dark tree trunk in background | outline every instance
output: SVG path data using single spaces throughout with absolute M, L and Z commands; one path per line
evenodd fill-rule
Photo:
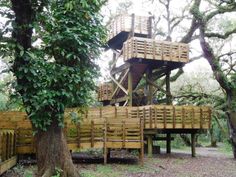
M 185 145 L 190 147 L 191 145 L 191 141 L 189 137 L 185 134 L 180 134 L 180 136 L 183 141 Z
M 58 172 L 61 171 L 61 173 L 60 173 L 62 177 L 76 177 L 80 176 L 72 161 L 71 155 L 67 146 L 67 143 L 63 133 L 63 129 L 62 128 L 58 126 L 58 122 L 54 120 L 46 132 L 44 131 L 39 131 L 36 135 L 37 158 L 38 172 L 37 176 L 39 177 L 43 176 L 44 177 L 50 177 L 54 175 Z
M 228 94 L 228 103 L 227 101 L 228 106 L 228 110 L 227 114 L 228 120 L 228 124 L 230 139 L 232 145 L 233 155 L 234 153 L 234 158 L 236 158 L 236 107 L 235 109 L 236 103 L 236 90 L 234 90 L 229 93 Z
M 217 143 L 215 135 L 214 137 L 214 132 L 213 127 L 211 127 L 210 132 L 210 136 L 211 142 L 210 147 L 217 147 Z

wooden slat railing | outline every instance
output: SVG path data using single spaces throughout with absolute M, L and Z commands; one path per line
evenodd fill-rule
M 132 37 L 125 42 L 123 48 L 123 53 L 124 61 L 128 61 L 129 60 L 138 58 L 139 59 L 155 60 L 160 61 L 167 61 L 178 62 L 187 63 L 189 60 L 189 48 L 188 44 L 180 43 L 165 41 L 160 41 L 153 39 L 144 38 L 136 37 Z
M 132 15 L 124 14 L 126 15 L 121 15 L 116 17 L 111 23 L 108 27 L 108 28 L 110 32 L 108 36 L 108 40 L 112 39 L 114 37 L 118 34 L 122 32 L 131 32 L 132 28 Z M 148 36 L 151 30 L 151 26 L 150 17 L 140 16 L 135 15 L 134 18 L 134 33 L 141 35 L 145 35 Z
M 0 127 L 0 175 L 2 174 L 9 169 L 15 165 L 16 165 L 17 160 L 16 155 L 16 138 L 15 130 L 13 129 L 6 129 L 5 126 L 7 124 L 1 124 Z M 8 126 L 11 127 L 11 125 Z
M 100 148 L 102 143 L 99 139 L 99 135 L 101 135 L 101 124 L 99 128 L 91 128 L 92 124 L 91 121 L 94 121 L 93 126 L 98 127 L 99 121 L 118 120 L 125 121 L 131 119 L 138 119 L 143 121 L 144 127 L 145 130 L 152 129 L 162 130 L 167 129 L 171 130 L 176 129 L 193 129 L 198 130 L 205 129 L 209 129 L 211 125 L 211 110 L 209 107 L 187 106 L 178 106 L 156 105 L 149 105 L 151 106 L 133 107 L 112 107 L 90 108 L 86 110 L 81 114 L 78 112 L 78 108 L 71 109 L 67 109 L 65 113 L 65 131 L 67 134 L 68 145 L 70 149 L 75 150 L 79 148 L 84 148 L 100 146 Z M 1 127 L 10 128 L 14 129 L 17 135 L 16 140 L 16 149 L 18 154 L 35 153 L 34 138 L 31 123 L 27 118 L 25 113 L 19 112 L 0 112 L 0 123 Z M 77 112 L 83 118 L 83 122 L 81 125 L 73 124 L 69 118 L 71 112 Z M 88 136 L 93 137 L 89 143 L 83 140 L 83 136 Z

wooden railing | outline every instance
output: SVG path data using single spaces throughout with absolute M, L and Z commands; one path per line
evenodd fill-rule
M 211 124 L 211 111 L 210 107 L 188 106 L 178 106 L 156 105 L 149 105 L 151 106 L 131 107 L 109 107 L 93 108 L 89 109 L 82 115 L 84 119 L 96 119 L 101 118 L 106 119 L 115 118 L 124 119 L 124 120 L 132 118 L 138 118 L 143 120 L 144 124 L 144 129 L 209 129 Z
M 118 34 L 122 32 L 131 32 L 132 28 L 132 21 L 134 21 L 134 29 L 134 33 L 141 35 L 146 36 L 150 35 L 151 31 L 151 24 L 150 17 L 140 16 L 134 16 L 126 14 L 118 16 L 113 20 L 108 28 L 110 32 L 108 36 L 109 40 L 116 36 Z M 133 19 L 134 17 L 134 20 Z
M 16 147 L 15 130 L 13 129 L 8 129 L 2 128 L 2 125 L 0 125 L 0 175 L 2 174 L 9 169 L 15 165 L 16 165 L 17 160 L 16 155 Z
M 80 148 L 98 147 L 102 147 L 103 143 L 103 137 L 102 135 L 104 127 L 103 121 L 108 121 L 108 123 L 117 120 L 121 121 L 120 129 L 122 126 L 122 121 L 130 121 L 138 119 L 138 120 L 143 121 L 144 130 L 184 130 L 188 131 L 190 129 L 198 130 L 209 129 L 211 125 L 211 110 L 209 107 L 187 106 L 178 106 L 156 105 L 149 105 L 151 106 L 131 107 L 114 107 L 110 106 L 98 108 L 91 108 L 84 110 L 82 114 L 78 108 L 71 109 L 67 109 L 65 113 L 65 131 L 67 136 L 68 146 L 71 150 L 76 150 Z M 9 128 L 9 123 L 15 131 L 17 135 L 16 140 L 16 150 L 18 154 L 35 153 L 34 138 L 31 124 L 25 113 L 19 112 L 0 112 L 0 125 Z M 72 123 L 70 116 L 71 112 L 76 112 L 83 120 L 80 125 Z M 139 139 L 138 135 L 136 138 Z M 90 141 L 85 141 L 89 139 Z
M 164 41 L 160 41 L 153 39 L 142 38 L 136 37 L 132 37 L 124 43 L 123 49 L 123 53 L 124 61 L 128 61 L 129 60 L 138 58 L 139 59 L 157 60 L 164 61 L 181 62 L 185 63 L 189 61 L 189 49 L 188 44 L 172 42 Z

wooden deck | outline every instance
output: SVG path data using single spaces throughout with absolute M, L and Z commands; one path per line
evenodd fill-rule
M 160 41 L 152 39 L 142 38 L 136 37 L 132 37 L 125 42 L 123 47 L 123 51 L 124 61 L 134 61 L 136 59 L 143 59 L 148 60 L 163 61 L 176 62 L 187 63 L 189 60 L 189 49 L 188 44 L 171 42 L 165 41 Z
M 106 126 L 113 127 L 113 123 L 117 123 L 119 131 L 115 132 L 120 132 L 121 129 L 125 129 L 125 134 L 116 134 L 120 136 L 119 143 L 108 143 L 108 148 L 113 144 L 115 148 L 121 145 L 125 148 L 132 147 L 129 144 L 137 144 L 133 146 L 135 147 L 141 142 L 140 137 L 146 135 L 142 131 L 146 132 L 149 131 L 155 131 L 156 133 L 161 130 L 168 130 L 169 132 L 173 132 L 177 130 L 183 130 L 187 133 L 193 130 L 202 130 L 209 129 L 211 124 L 211 109 L 208 107 L 185 106 L 150 105 L 152 106 L 130 107 L 114 107 L 110 106 L 98 108 L 88 108 L 82 115 L 78 110 L 79 108 L 67 109 L 65 113 L 65 131 L 67 136 L 68 146 L 71 150 L 75 151 L 81 148 L 89 148 L 93 147 L 95 148 L 104 147 L 104 131 Z M 0 121 L 1 127 L 6 127 L 8 126 L 15 127 L 15 132 L 17 132 L 16 145 L 16 154 L 26 154 L 35 153 L 34 138 L 31 123 L 27 118 L 25 113 L 15 111 L 17 112 L 0 112 Z M 81 124 L 73 124 L 70 118 L 71 112 L 75 112 L 81 116 L 82 120 Z M 107 137 L 109 137 L 109 130 L 112 130 L 107 128 Z M 139 132 L 135 131 L 139 124 Z M 140 129 L 142 124 L 144 130 Z M 133 140 L 140 140 L 135 143 Z M 132 123 L 135 125 L 128 125 Z M 133 133 L 131 137 L 129 135 Z

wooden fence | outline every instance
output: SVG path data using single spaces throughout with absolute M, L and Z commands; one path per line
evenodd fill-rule
M 211 124 L 211 107 L 187 106 L 178 106 L 156 105 L 149 105 L 151 106 L 131 107 L 111 107 L 113 106 L 108 107 L 94 108 L 89 109 L 82 115 L 83 119 L 97 119 L 101 118 L 106 119 L 117 118 L 125 120 L 132 118 L 138 118 L 143 120 L 144 124 L 144 129 L 209 129 Z
M 135 144 L 129 136 L 129 133 L 133 133 L 133 138 L 139 139 L 143 134 L 141 128 L 138 133 L 132 126 L 127 126 L 129 121 L 142 121 L 143 123 L 144 130 L 159 130 L 194 129 L 196 130 L 201 129 L 209 129 L 211 125 L 211 109 L 208 107 L 186 106 L 149 105 L 151 106 L 133 107 L 112 107 L 112 106 L 97 108 L 89 108 L 81 113 L 80 109 L 67 109 L 65 113 L 65 130 L 69 149 L 74 151 L 79 149 L 88 148 L 95 148 L 104 147 L 104 141 L 105 121 L 108 128 L 114 121 L 120 121 L 119 127 L 120 129 L 124 128 L 125 136 L 121 137 L 119 145 L 124 145 L 125 148 L 129 147 L 130 142 L 133 142 L 130 144 Z M 16 150 L 18 154 L 35 153 L 34 138 L 30 121 L 27 118 L 26 114 L 21 112 L 0 112 L 0 123 L 3 127 L 5 122 L 10 122 L 15 127 L 15 131 L 17 135 L 16 140 Z M 82 120 L 80 124 L 73 123 L 69 118 L 72 112 L 76 113 Z M 107 127 L 108 134 L 111 133 Z M 116 143 L 112 143 L 116 148 Z M 9 127 L 9 125 L 5 125 L 5 127 Z M 127 139 L 129 143 L 126 143 Z
M 125 61 L 136 58 L 142 59 L 166 61 L 178 62 L 182 62 L 185 63 L 189 61 L 189 48 L 188 44 L 172 42 L 164 41 L 160 41 L 153 39 L 142 38 L 136 37 L 132 37 L 124 43 L 123 49 L 123 53 L 124 61 Z
M 16 165 L 17 161 L 16 154 L 16 136 L 14 127 L 11 126 L 13 125 L 8 124 L 7 127 L 10 127 L 6 129 L 5 127 L 7 123 L 6 124 L 2 123 L 4 124 L 0 124 L 0 175 L 15 165 Z

